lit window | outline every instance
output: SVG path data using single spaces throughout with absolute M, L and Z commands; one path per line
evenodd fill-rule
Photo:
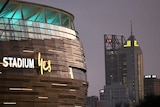
M 107 39 L 107 43 L 111 43 L 113 41 L 111 39 Z

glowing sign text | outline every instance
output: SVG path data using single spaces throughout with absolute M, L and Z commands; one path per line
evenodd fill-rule
M 125 43 L 124 47 L 131 47 L 131 41 L 129 40 L 127 40 L 126 45 Z M 137 41 L 135 39 L 134 42 L 133 46 L 138 47 L 139 47 L 139 45 Z
M 40 68 L 40 74 L 43 75 L 44 71 L 52 72 L 51 71 L 51 61 L 50 60 L 46 61 L 45 62 L 43 58 L 41 58 L 41 53 L 38 53 L 38 65 Z
M 3 57 L 3 66 L 6 67 L 20 68 L 34 68 L 34 59 L 28 58 L 22 58 L 8 57 Z

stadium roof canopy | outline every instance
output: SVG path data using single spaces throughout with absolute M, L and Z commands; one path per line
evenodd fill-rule
M 74 17 L 73 15 L 63 10 L 52 7 L 39 4 L 26 2 L 22 1 L 12 0 L 10 0 L 3 10 L 0 14 L 0 18 L 16 19 L 23 20 L 29 20 L 29 21 L 45 23 L 50 24 L 62 26 L 69 28 L 74 29 L 74 22 L 73 24 Z M 1 10 L 7 0 L 0 0 L 0 8 Z

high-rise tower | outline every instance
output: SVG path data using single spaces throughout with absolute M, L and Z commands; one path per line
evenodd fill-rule
M 105 56 L 105 67 L 106 85 L 110 85 L 112 82 L 116 82 L 120 81 L 119 75 L 120 77 L 120 75 L 118 71 L 119 71 L 118 68 L 118 52 L 121 47 L 123 47 L 124 42 L 125 44 L 125 39 L 123 35 L 111 35 L 105 34 L 104 36 L 104 40 Z
M 129 99 L 130 102 L 134 105 L 138 103 L 140 99 L 143 99 L 144 95 L 143 76 L 143 54 L 141 49 L 140 46 L 132 33 L 132 22 L 131 25 L 131 33 L 130 37 L 126 40 L 125 39 L 123 36 L 115 35 L 109 35 L 105 34 L 104 37 L 105 55 L 105 66 L 106 86 L 108 85 L 112 85 L 112 83 L 117 82 L 121 84 L 125 85 L 128 91 Z
M 132 102 L 136 104 L 137 103 L 138 103 L 140 99 L 143 99 L 144 94 L 143 77 L 143 54 L 141 49 L 137 41 L 134 36 L 135 35 L 131 35 L 128 39 L 124 45 L 124 46 L 119 49 L 119 73 L 120 73 L 122 78 L 121 79 L 122 83 L 127 85 L 129 93 L 129 97 Z

